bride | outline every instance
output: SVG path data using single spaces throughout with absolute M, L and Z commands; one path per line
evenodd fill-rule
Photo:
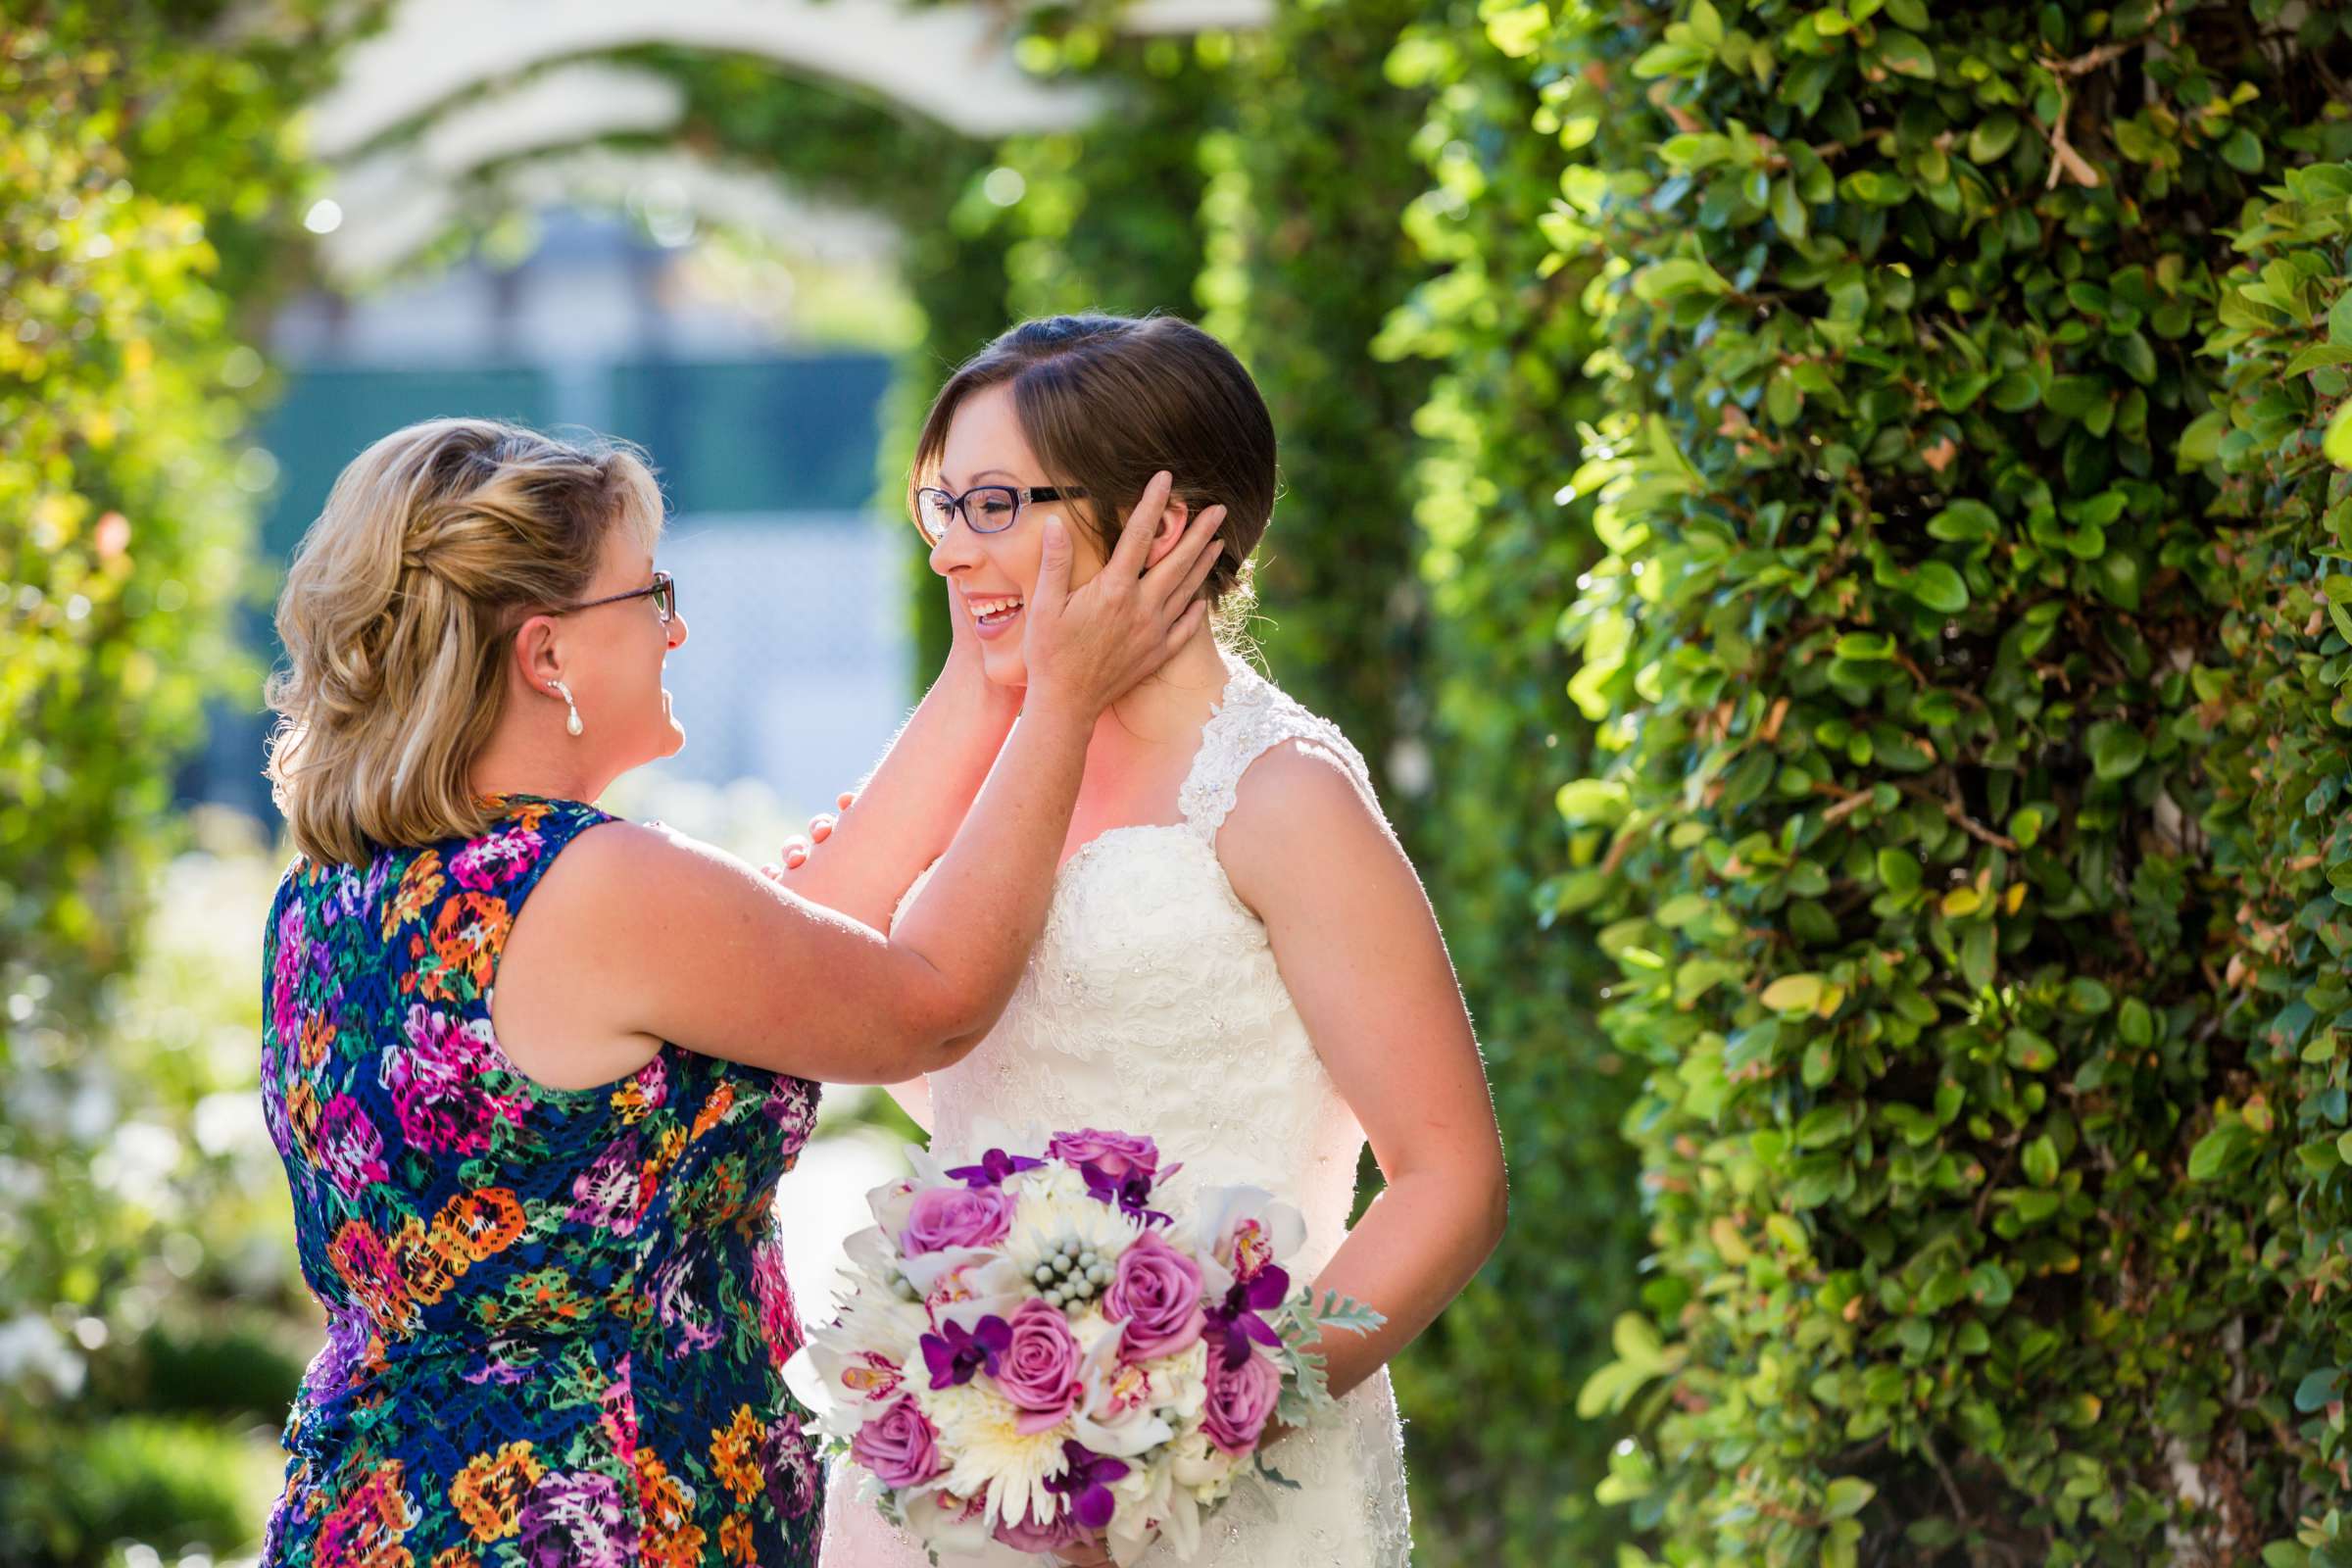
M 985 1041 L 955 1067 L 891 1091 L 942 1148 L 962 1148 L 980 1123 L 1146 1133 L 1201 1183 L 1254 1182 L 1299 1207 L 1309 1233 L 1294 1277 L 1368 1303 L 1387 1318 L 1374 1334 L 1334 1334 L 1322 1347 L 1342 1419 L 1276 1439 L 1267 1456 L 1299 1490 L 1247 1480 L 1204 1533 L 1197 1564 L 1407 1568 L 1409 1536 L 1399 1424 L 1385 1367 L 1454 1297 L 1498 1242 L 1506 1203 L 1502 1154 L 1478 1051 L 1431 907 L 1349 742 L 1252 670 L 1206 625 L 1152 677 L 1105 711 L 1095 729 L 1043 936 L 1012 998 Z M 918 442 L 910 504 L 949 594 L 956 640 L 944 671 L 869 780 L 823 828 L 821 852 L 796 846 L 774 874 L 801 895 L 880 926 L 913 904 L 1019 713 L 1025 597 L 1039 575 L 1047 519 L 1063 517 L 1075 583 L 1102 569 L 1122 517 L 1167 502 L 1151 560 L 1173 547 L 1195 509 L 1218 512 L 1223 555 L 1203 589 L 1230 621 L 1276 496 L 1275 436 L 1262 398 L 1233 354 L 1181 319 L 1088 317 L 1035 320 L 1012 328 L 957 370 L 937 396 Z M 917 1568 L 925 1554 L 879 1516 L 845 1473 L 829 1501 L 822 1564 Z M 1350 1232 L 1358 1156 L 1368 1138 L 1386 1186 Z M 1108 1563 L 1101 1542 L 1061 1546 L 1054 1561 Z M 991 1561 L 1036 1562 L 1007 1546 Z

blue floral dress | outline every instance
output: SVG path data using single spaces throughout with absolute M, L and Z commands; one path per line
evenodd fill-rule
M 572 837 L 612 818 L 584 804 L 516 795 L 492 798 L 499 817 L 484 837 L 382 852 L 361 867 L 293 863 L 276 893 L 265 938 L 262 1089 L 266 1117 L 292 1188 L 301 1266 L 326 1316 L 326 1343 L 307 1374 L 286 1425 L 287 1484 L 270 1521 L 265 1562 L 324 1568 L 550 1568 L 629 1563 L 804 1566 L 816 1558 L 821 1472 L 779 1370 L 802 1338 L 771 1225 L 774 1192 L 811 1130 L 819 1086 L 664 1045 L 643 1069 L 603 1089 L 562 1090 L 534 1085 L 503 1054 L 491 1024 L 491 994 L 503 941 L 538 880 Z

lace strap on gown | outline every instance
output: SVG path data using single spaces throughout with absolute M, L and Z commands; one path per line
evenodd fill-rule
M 1367 794 L 1373 789 L 1369 771 L 1359 752 L 1335 724 L 1307 710 L 1251 668 L 1228 657 L 1229 682 L 1217 708 L 1204 726 L 1200 745 L 1177 799 L 1185 823 L 1210 843 L 1237 802 L 1240 783 L 1249 766 L 1267 751 L 1287 741 L 1297 741 L 1328 751 L 1340 760 Z

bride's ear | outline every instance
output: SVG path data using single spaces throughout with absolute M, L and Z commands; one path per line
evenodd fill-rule
M 1147 567 L 1158 564 L 1181 539 L 1190 517 L 1189 503 L 1172 498 L 1165 506 L 1148 553 Z

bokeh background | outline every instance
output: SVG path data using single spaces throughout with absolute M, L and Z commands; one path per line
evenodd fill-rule
M 2352 1371 L 2351 895 L 2352 561 L 2352 10 L 2334 0 L 9 0 L 0 43 L 0 1564 L 198 1568 L 250 1558 L 279 1470 L 274 1432 L 318 1335 L 257 1099 L 260 919 L 287 852 L 259 777 L 270 603 L 288 553 L 348 457 L 408 419 L 469 413 L 629 436 L 661 464 L 693 643 L 671 673 L 692 745 L 608 801 L 760 857 L 864 769 L 945 650 L 945 621 L 898 502 L 912 418 L 953 365 L 1018 317 L 1086 308 L 1186 314 L 1235 346 L 1275 408 L 1287 489 L 1261 561 L 1266 662 L 1359 742 L 1443 917 L 1486 1048 L 1515 1178 L 1512 1232 L 1489 1267 L 1399 1366 L 1422 1564 L 2352 1564 L 2344 1392 Z M 813 1304 L 832 1246 L 907 1127 L 876 1097 L 837 1094 L 795 1184 L 794 1274 Z

